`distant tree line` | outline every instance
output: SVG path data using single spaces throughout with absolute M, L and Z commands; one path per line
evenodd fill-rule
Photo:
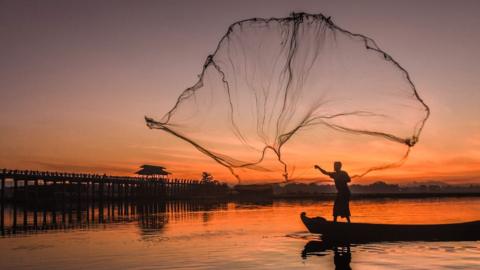
M 351 193 L 367 194 L 372 193 L 379 194 L 386 193 L 384 194 L 401 193 L 480 193 L 480 185 L 477 184 L 463 185 L 433 184 L 420 184 L 407 186 L 403 186 L 396 184 L 390 184 L 380 181 L 365 185 L 357 184 L 350 185 Z M 334 193 L 337 191 L 333 184 L 320 184 L 312 183 L 308 184 L 304 183 L 292 183 L 284 185 L 273 185 L 273 194 L 311 194 Z

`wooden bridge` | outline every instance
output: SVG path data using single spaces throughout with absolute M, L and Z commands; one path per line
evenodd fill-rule
M 5 223 L 5 208 L 13 209 L 12 218 L 13 229 L 17 225 L 17 204 L 23 209 L 24 224 L 27 224 L 28 211 L 35 213 L 32 223 L 37 227 L 37 210 L 41 208 L 50 207 L 57 210 L 53 210 L 54 215 L 59 210 L 64 218 L 66 213 L 73 210 L 82 211 L 90 206 L 96 206 L 103 210 L 105 205 L 108 213 L 110 213 L 108 205 L 121 205 L 120 209 L 126 209 L 121 206 L 129 203 L 145 205 L 164 201 L 179 200 L 196 200 L 227 197 L 229 190 L 228 186 L 215 181 L 204 181 L 181 179 L 170 179 L 145 177 L 112 176 L 93 174 L 85 174 L 73 173 L 19 170 L 12 170 L 2 169 L 0 173 L 0 228 L 4 233 Z
M 0 198 L 2 205 L 5 201 L 26 202 L 37 202 L 41 200 L 50 200 L 59 201 L 74 200 L 83 201 L 88 200 L 94 201 L 135 200 L 161 200 L 203 198 L 227 196 L 229 187 L 216 181 L 203 181 L 183 179 L 170 179 L 145 177 L 112 176 L 93 174 L 87 174 L 56 172 L 45 172 L 22 170 L 11 170 L 3 169 L 0 173 Z

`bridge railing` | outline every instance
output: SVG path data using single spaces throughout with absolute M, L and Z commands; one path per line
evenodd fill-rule
M 47 199 L 63 200 L 70 199 L 75 199 L 79 201 L 87 199 L 96 200 L 136 200 L 140 199 L 155 200 L 182 199 L 225 196 L 228 192 L 228 188 L 225 184 L 215 181 L 208 182 L 190 179 L 174 179 L 157 177 L 127 176 L 118 176 L 65 172 L 38 171 L 28 170 L 12 170 L 4 169 L 0 171 L 0 199 L 2 203 L 6 200 L 23 201 L 35 201 Z

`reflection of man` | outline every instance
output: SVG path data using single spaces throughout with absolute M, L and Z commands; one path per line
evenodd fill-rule
M 337 193 L 334 205 L 333 212 L 334 222 L 338 221 L 337 220 L 337 216 L 345 217 L 350 224 L 350 214 L 349 205 L 350 195 L 350 191 L 347 183 L 351 181 L 349 176 L 346 171 L 341 170 L 342 163 L 337 160 L 334 164 L 334 172 L 328 172 L 321 168 L 320 166 L 316 165 L 313 167 L 319 170 L 324 174 L 329 176 L 334 180 L 336 189 L 337 189 Z
M 351 270 L 350 264 L 351 262 L 351 252 L 349 243 L 345 243 L 339 246 L 333 243 L 324 241 L 312 240 L 307 243 L 304 248 L 302 252 L 302 258 L 306 260 L 308 256 L 316 255 L 314 256 L 324 256 L 326 255 L 325 251 L 330 250 L 334 250 L 334 264 L 336 270 Z
M 351 255 L 350 248 L 351 247 L 348 246 L 344 247 L 335 247 L 334 250 L 334 259 L 335 269 L 338 270 L 351 270 L 350 264 L 351 260 Z

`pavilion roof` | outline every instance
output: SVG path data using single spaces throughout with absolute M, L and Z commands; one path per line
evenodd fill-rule
M 142 165 L 140 170 L 136 172 L 136 174 L 141 175 L 167 175 L 172 174 L 164 169 L 166 168 L 161 166 L 147 165 Z

